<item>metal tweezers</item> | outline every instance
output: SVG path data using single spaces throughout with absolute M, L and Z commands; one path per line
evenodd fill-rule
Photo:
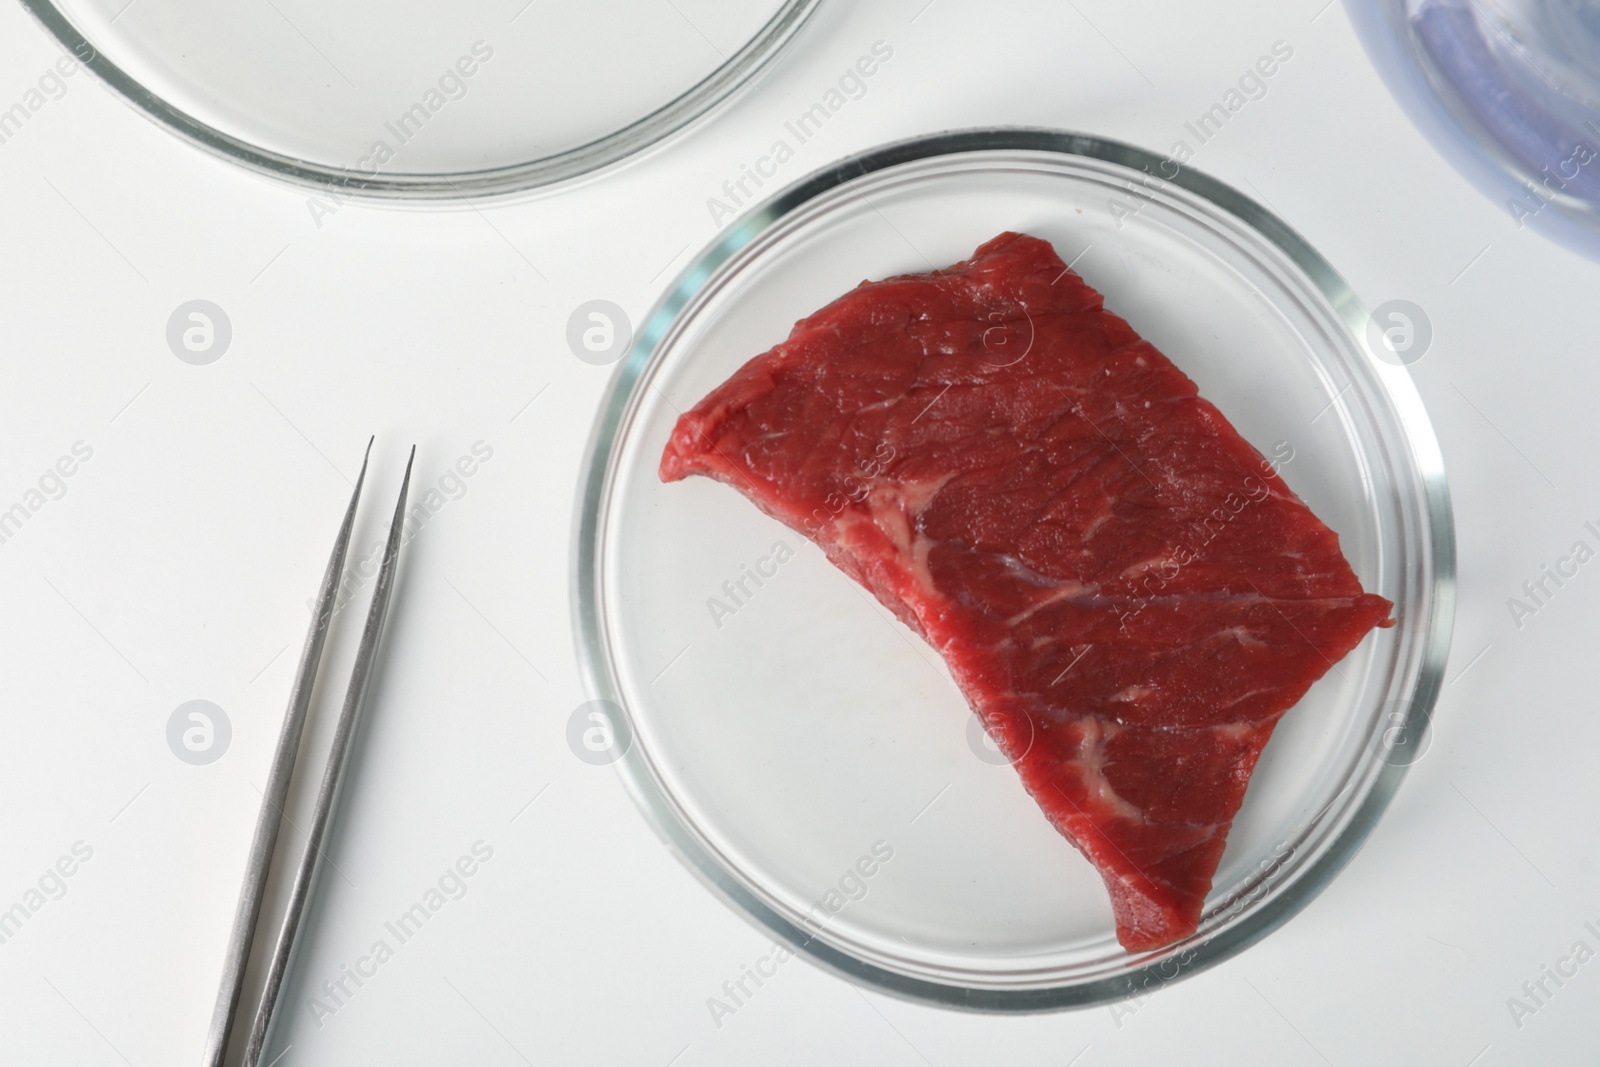
M 234 1063 L 257 1067 L 271 1035 L 279 995 L 292 966 L 302 922 L 313 899 L 322 864 L 324 845 L 338 805 L 341 785 L 368 687 L 395 578 L 415 446 L 411 450 L 375 587 L 303 849 L 297 861 L 287 902 L 266 966 L 264 984 L 253 1011 L 241 1010 L 241 999 L 272 868 L 273 859 L 314 686 L 332 618 L 372 445 L 371 441 L 323 577 L 267 781 L 224 962 L 223 975 L 206 1043 L 204 1067 L 225 1067 L 230 1048 L 235 1049 Z M 238 1022 L 251 1018 L 240 1056 L 236 1035 Z

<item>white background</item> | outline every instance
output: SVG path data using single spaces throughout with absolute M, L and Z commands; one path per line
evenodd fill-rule
M 270 184 L 181 144 L 82 75 L 0 149 L 0 510 L 81 439 L 94 455 L 0 552 L 0 909 L 16 901 L 78 840 L 94 854 L 0 951 L 0 1064 L 197 1063 L 262 782 L 319 570 L 368 434 L 378 434 L 373 501 L 391 494 L 405 443 L 418 442 L 418 492 L 481 440 L 494 454 L 410 544 L 384 666 L 302 973 L 315 984 L 358 956 L 476 840 L 494 849 L 469 886 L 319 1029 L 297 989 L 284 1063 L 811 1064 L 1572 1064 L 1593 1062 L 1600 964 L 1591 961 L 1518 1027 L 1506 1002 L 1600 922 L 1593 668 L 1600 563 L 1589 565 L 1519 629 L 1505 602 L 1599 520 L 1594 307 L 1600 269 L 1527 230 L 1456 174 L 1417 132 L 1374 73 L 1342 5 L 1315 0 L 1142 4 L 879 0 L 828 5 L 750 95 L 659 151 L 558 194 L 511 204 L 424 210 L 347 205 L 315 225 L 305 192 Z M 564 742 L 567 717 L 582 700 L 568 620 L 569 523 L 580 455 L 608 370 L 579 362 L 563 341 L 568 312 L 586 299 L 610 298 L 637 318 L 715 229 L 704 202 L 879 39 L 895 58 L 782 172 L 787 182 L 844 154 L 907 135 L 976 124 L 1043 124 L 1091 131 L 1163 151 L 1278 39 L 1295 57 L 1194 161 L 1276 209 L 1339 268 L 1369 304 L 1404 297 L 1427 309 L 1436 339 L 1413 371 L 1440 435 L 1456 505 L 1462 581 L 1454 651 L 1432 743 L 1363 852 L 1318 900 L 1259 946 L 1128 1011 L 1003 1018 L 944 1013 L 868 993 L 794 962 L 719 1029 L 705 1002 L 769 944 L 679 867 L 637 815 L 612 772 L 577 761 Z M 0 104 L 20 98 L 58 52 L 20 7 L 0 4 Z M 172 309 L 197 297 L 223 306 L 235 332 L 224 358 L 201 368 L 174 359 L 163 334 Z M 164 741 L 172 709 L 196 697 L 217 702 L 233 721 L 232 748 L 209 767 L 180 763 Z M 357 540 L 368 546 L 383 519 L 371 507 Z

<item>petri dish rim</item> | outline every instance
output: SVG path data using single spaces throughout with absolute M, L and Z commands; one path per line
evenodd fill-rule
M 635 739 L 616 763 L 620 776 L 647 820 L 684 863 L 745 917 L 834 974 L 905 999 L 960 1009 L 999 1013 L 1041 1012 L 1106 1003 L 1179 980 L 1228 959 L 1275 930 L 1309 903 L 1344 867 L 1376 824 L 1403 778 L 1407 766 L 1373 756 L 1348 769 L 1345 785 L 1325 809 L 1305 825 L 1294 848 L 1311 856 L 1274 889 L 1271 869 L 1235 886 L 1228 902 L 1247 900 L 1242 909 L 1203 926 L 1196 938 L 1075 980 L 996 984 L 975 971 L 971 982 L 947 971 L 934 975 L 832 944 L 746 884 L 672 799 L 633 729 L 621 734 Z M 589 696 L 625 706 L 604 618 L 603 526 L 621 431 L 626 430 L 654 369 L 680 327 L 752 255 L 749 246 L 851 182 L 924 161 L 1000 154 L 1072 157 L 1148 189 L 1163 157 L 1129 145 L 1077 133 L 1041 128 L 980 128 L 919 137 L 870 150 L 820 170 L 756 208 L 693 261 L 653 308 L 605 394 L 590 441 L 575 516 L 573 606 L 583 680 Z M 1304 296 L 1321 303 L 1364 355 L 1362 390 L 1385 406 L 1402 439 L 1384 442 L 1383 460 L 1407 474 L 1410 499 L 1400 509 L 1402 548 L 1415 556 L 1398 562 L 1400 579 L 1417 611 L 1403 627 L 1388 690 L 1403 693 L 1402 729 L 1419 738 L 1427 730 L 1443 676 L 1454 612 L 1454 533 L 1442 458 L 1422 403 L 1405 368 L 1380 362 L 1361 341 L 1368 314 L 1344 280 L 1308 243 L 1273 214 L 1230 187 L 1198 172 L 1182 169 L 1170 180 L 1156 183 L 1200 211 L 1244 225 L 1301 280 Z M 1345 808 L 1323 819 L 1348 790 Z M 1376 727 L 1382 708 L 1372 709 L 1368 729 Z
M 338 190 L 343 195 L 382 200 L 452 200 L 526 192 L 582 177 L 623 161 L 683 131 L 750 86 L 755 76 L 784 51 L 811 17 L 822 0 L 787 0 L 756 34 L 709 75 L 651 113 L 600 138 L 550 156 L 504 166 L 451 173 L 369 173 L 359 170 L 325 165 L 268 149 L 201 121 L 147 88 L 92 43 L 53 0 L 18 0 L 55 41 L 134 108 L 189 143 L 260 174 L 301 187 Z

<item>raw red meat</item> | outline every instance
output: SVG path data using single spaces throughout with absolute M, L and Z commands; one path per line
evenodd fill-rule
M 750 361 L 678 421 L 659 466 L 663 481 L 702 473 L 738 488 L 765 512 L 803 533 L 943 655 L 965 695 L 1053 824 L 1095 864 L 1110 891 L 1120 941 L 1129 952 L 1155 949 L 1192 934 L 1256 760 L 1280 716 L 1375 626 L 1389 625 L 1390 602 L 1364 592 L 1329 531 L 1175 365 L 1102 306 L 1102 299 L 1040 239 L 1007 232 L 947 270 L 865 283 L 795 326 L 788 340 Z

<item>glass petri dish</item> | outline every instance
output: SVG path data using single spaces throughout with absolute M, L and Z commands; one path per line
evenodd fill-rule
M 1127 145 L 1045 129 L 987 129 L 938 135 L 876 149 L 815 175 L 751 212 L 695 260 L 650 315 L 606 396 L 591 442 L 577 516 L 574 603 L 591 714 L 610 715 L 619 772 L 649 821 L 684 862 L 744 915 L 795 951 L 849 979 L 912 999 L 989 1012 L 1037 1011 L 1093 1004 L 1147 991 L 1225 959 L 1273 930 L 1307 903 L 1357 850 L 1421 748 L 1447 654 L 1453 609 L 1454 539 L 1441 455 L 1405 367 L 1367 341 L 1367 314 L 1333 269 L 1283 223 L 1231 188 L 1184 168 L 1166 182 L 1161 158 Z M 1365 587 L 1394 601 L 1398 625 L 1372 635 L 1283 719 L 1257 767 L 1196 935 L 1155 953 L 1129 955 L 1115 940 L 1111 909 L 1099 876 L 1048 823 L 983 736 L 939 658 L 803 540 L 726 487 L 701 478 L 663 486 L 656 469 L 673 420 L 742 363 L 786 336 L 792 323 L 862 280 L 952 263 L 1007 228 L 1043 236 L 1135 327 L 1173 359 L 1264 453 L 1285 442 L 1294 454 L 1281 474 L 1336 532 Z
M 446 6 L 417 0 L 356 0 L 331 6 L 306 0 L 267 0 L 242 6 L 186 0 L 21 0 L 58 42 L 144 113 L 199 146 L 276 177 L 378 197 L 441 198 L 517 191 L 565 180 L 617 161 L 684 127 L 739 90 L 788 43 L 819 0 L 674 0 L 664 3 L 612 0 L 560 5 L 543 0 L 466 0 Z
M 1520 228 L 1531 223 L 1548 232 L 1558 223 L 1582 234 L 1570 243 L 1600 255 L 1600 24 L 1600 7 L 1585 0 L 1350 0 L 1351 14 L 1376 65 L 1435 142 L 1464 169 L 1501 203 Z

